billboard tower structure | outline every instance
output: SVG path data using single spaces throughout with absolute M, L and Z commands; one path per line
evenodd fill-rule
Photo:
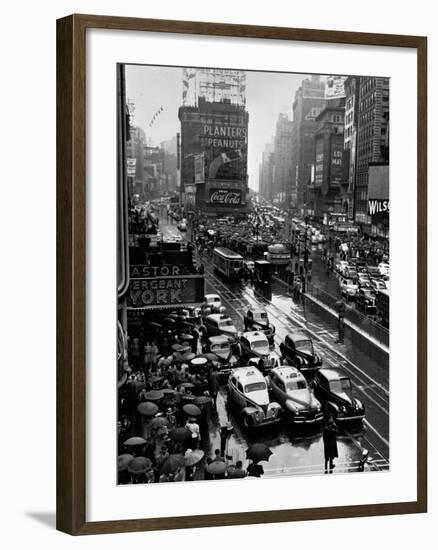
M 247 162 L 248 128 L 248 113 L 245 108 L 246 96 L 246 76 L 243 71 L 223 69 L 198 69 L 184 68 L 183 73 L 183 88 L 182 105 L 179 110 L 179 118 L 181 122 L 181 199 L 187 210 L 200 211 L 207 215 L 225 214 L 236 215 L 244 213 L 248 205 Z

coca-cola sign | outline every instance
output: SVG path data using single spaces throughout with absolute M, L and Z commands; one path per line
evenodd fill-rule
M 210 189 L 210 198 L 209 202 L 212 204 L 219 204 L 224 205 L 237 206 L 241 204 L 241 190 L 235 189 L 226 189 L 223 188 L 219 189 Z

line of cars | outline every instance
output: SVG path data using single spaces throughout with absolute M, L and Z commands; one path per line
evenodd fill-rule
M 206 302 L 210 303 L 203 320 L 207 333 L 203 350 L 218 367 L 221 374 L 227 377 L 227 387 L 228 403 L 237 413 L 245 427 L 250 428 L 268 426 L 284 420 L 293 426 L 321 424 L 326 415 L 333 416 L 338 422 L 362 420 L 365 415 L 364 405 L 354 396 L 351 380 L 341 369 L 323 367 L 322 359 L 315 349 L 311 338 L 306 332 L 299 330 L 288 333 L 280 345 L 279 353 L 275 349 L 274 342 L 275 328 L 270 321 L 267 312 L 260 308 L 249 308 L 244 315 L 245 332 L 239 333 L 230 317 L 226 314 L 218 295 L 206 295 Z
M 367 314 L 372 315 L 376 315 L 376 297 L 380 292 L 389 290 L 390 277 L 389 274 L 389 264 L 381 262 L 378 266 L 368 265 L 358 260 L 342 260 L 334 266 L 338 277 L 340 293 L 347 300 L 355 301 L 357 308 L 362 310 Z

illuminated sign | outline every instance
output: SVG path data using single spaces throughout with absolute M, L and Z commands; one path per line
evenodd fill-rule
M 241 204 L 242 194 L 240 189 L 238 189 L 210 188 L 209 203 L 212 204 L 218 205 L 237 206 Z

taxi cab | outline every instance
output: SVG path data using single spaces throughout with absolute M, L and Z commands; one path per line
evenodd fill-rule
M 238 360 L 232 353 L 230 339 L 224 335 L 208 337 L 206 343 L 204 346 L 203 351 L 217 357 L 215 362 L 220 369 L 220 374 L 229 374 L 233 366 L 237 366 Z
M 281 419 L 281 408 L 279 404 L 275 402 L 270 402 L 267 384 L 263 375 L 256 367 L 246 366 L 232 370 L 228 380 L 227 391 L 229 405 L 234 407 L 239 412 L 245 427 L 250 428 L 260 427 L 275 424 Z
M 323 408 L 319 400 L 315 397 L 308 384 L 304 376 L 297 368 L 290 366 L 281 366 L 271 370 L 268 376 L 268 381 L 272 397 L 279 403 L 285 412 L 288 421 L 295 425 L 307 425 L 316 424 L 322 422 L 324 418 L 324 413 Z
M 263 309 L 259 308 L 249 308 L 246 313 L 244 317 L 244 323 L 246 331 L 259 331 L 264 333 L 267 337 L 270 344 L 272 345 L 274 340 L 275 328 L 270 322 L 267 312 Z
M 233 323 L 231 318 L 225 314 L 210 314 L 205 317 L 204 322 L 209 336 L 223 335 L 228 336 L 234 339 L 237 337 L 237 330 Z
M 240 342 L 242 353 L 242 358 L 248 363 L 256 365 L 264 370 L 268 370 L 276 366 L 280 365 L 280 357 L 276 352 L 271 350 L 267 336 L 261 331 L 251 331 L 249 332 L 244 332 L 241 337 Z

